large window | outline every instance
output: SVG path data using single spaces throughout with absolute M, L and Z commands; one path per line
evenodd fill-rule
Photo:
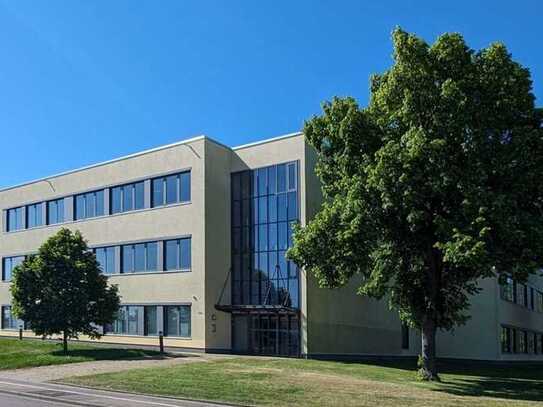
M 96 191 L 78 195 L 75 196 L 75 219 L 77 220 L 95 217 L 104 215 L 104 190 Z
M 105 333 L 111 333 L 121 335 L 132 335 L 155 336 L 162 332 L 165 336 L 176 337 L 191 337 L 191 305 L 171 305 L 167 306 L 151 305 L 124 305 L 119 308 L 116 321 L 112 324 L 104 327 Z M 158 318 L 160 314 L 163 318 Z
M 190 171 L 187 172 L 156 178 L 152 180 L 152 206 L 154 207 L 172 204 L 180 202 L 189 202 L 191 198 L 191 174 Z
M 528 305 L 527 291 L 527 287 L 526 285 L 521 283 L 517 283 L 516 286 L 516 303 L 525 307 L 529 306 Z
M 144 306 L 144 335 L 158 335 L 159 331 L 158 329 L 157 310 L 157 306 Z
M 402 345 L 402 349 L 409 349 L 409 328 L 406 324 L 402 323 L 401 328 Z
M 27 205 L 26 208 L 26 214 L 27 222 L 26 227 L 31 228 L 44 225 L 43 212 L 43 203 L 35 203 L 37 204 Z
M 15 256 L 13 257 L 7 257 L 3 258 L 2 265 L 2 280 L 5 281 L 10 281 L 12 276 L 13 270 L 13 269 L 24 261 L 25 257 L 23 256 Z
M 232 174 L 231 182 L 232 186 L 232 257 L 233 273 L 232 296 L 233 304 L 266 304 L 283 305 L 294 308 L 299 307 L 299 279 L 297 266 L 286 259 L 286 252 L 292 245 L 292 226 L 299 221 L 299 199 L 297 187 L 298 167 L 296 161 Z
M 111 326 L 106 329 L 106 331 L 116 334 L 129 335 L 140 335 L 143 331 L 141 326 L 140 328 L 140 317 L 139 319 L 140 312 L 143 312 L 143 307 L 139 306 L 121 306 L 118 312 L 116 321 Z
M 101 269 L 104 274 L 114 274 L 116 270 L 115 269 L 115 247 L 103 247 L 94 249 L 96 257 Z
M 144 181 L 111 188 L 111 195 L 110 204 L 111 206 L 111 214 L 135 210 L 144 208 Z
M 514 302 L 514 290 L 515 286 L 513 281 L 511 277 L 507 277 L 503 283 L 501 285 L 501 298 L 507 301 Z
M 20 230 L 24 228 L 23 209 L 21 206 L 16 208 L 8 209 L 7 218 L 8 218 L 7 231 L 13 231 Z
M 182 270 L 187 271 L 191 269 L 191 237 L 179 239 L 164 241 L 164 248 L 165 270 Z
M 168 306 L 164 307 L 165 320 L 166 324 L 165 331 L 165 336 L 191 337 L 191 307 L 187 305 L 182 306 Z
M 127 273 L 144 272 L 157 271 L 158 247 L 157 242 L 149 242 L 145 243 L 125 245 L 121 246 L 122 256 L 122 263 L 121 267 L 122 273 Z
M 517 352 L 520 353 L 527 353 L 528 348 L 527 347 L 527 332 L 523 330 L 517 330 L 517 345 L 518 343 Z
M 11 310 L 11 306 L 2 306 L 2 316 L 1 321 L 2 325 L 2 329 L 8 329 L 12 330 L 17 329 L 19 328 L 18 324 L 18 320 L 12 315 Z
M 511 328 L 507 327 L 502 327 L 501 332 L 501 347 L 502 353 L 511 353 L 512 351 L 512 341 Z
M 49 225 L 56 224 L 64 222 L 64 198 L 59 199 L 50 201 L 47 202 L 47 224 Z

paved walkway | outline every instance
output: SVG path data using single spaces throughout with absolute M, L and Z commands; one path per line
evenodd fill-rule
M 73 406 L 96 407 L 208 407 L 226 406 L 222 404 L 147 396 L 116 392 L 80 388 L 56 384 L 44 383 L 34 383 L 2 378 L 0 382 L 0 407 L 58 407 Z
M 41 383 L 58 380 L 68 377 L 81 376 L 121 371 L 139 368 L 166 367 L 187 363 L 202 362 L 204 363 L 210 360 L 224 357 L 225 356 L 199 353 L 187 354 L 174 354 L 170 356 L 160 357 L 152 357 L 129 360 L 107 360 L 65 364 L 61 365 L 44 366 L 11 370 L 0 371 L 0 379 L 9 379 L 27 381 L 37 383 Z

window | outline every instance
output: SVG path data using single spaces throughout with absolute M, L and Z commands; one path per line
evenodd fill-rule
M 139 316 L 143 311 L 141 306 L 121 306 L 118 312 L 117 319 L 111 326 L 106 328 L 106 331 L 116 334 L 137 335 L 141 334 L 143 327 L 140 327 Z
M 2 329 L 8 329 L 12 330 L 20 328 L 19 327 L 18 320 L 12 315 L 11 310 L 11 306 L 2 306 L 2 316 L 1 321 L 2 325 Z
M 103 247 L 94 249 L 96 257 L 101 269 L 104 274 L 113 274 L 116 272 L 115 267 L 115 247 Z
M 537 297 L 536 304 L 536 308 L 538 312 L 543 312 L 543 293 L 538 291 L 537 290 L 536 299 Z
M 165 319 L 166 324 L 165 333 L 168 336 L 190 337 L 191 333 L 191 307 L 186 305 L 184 306 L 168 306 L 164 307 Z
M 27 228 L 31 228 L 41 226 L 43 225 L 43 203 L 35 203 L 37 204 L 27 205 L 26 208 L 26 219 L 27 223 L 26 224 Z
M 104 215 L 104 190 L 96 191 L 78 195 L 75 196 L 75 219 L 77 220 L 95 217 Z
M 157 271 L 158 251 L 158 242 L 149 242 L 143 243 L 124 245 L 121 247 L 122 255 L 122 268 L 121 266 L 122 273 L 129 273 L 144 272 Z
M 157 306 L 144 306 L 144 335 L 158 335 L 157 312 Z
M 529 288 L 530 296 L 530 309 L 532 310 L 536 309 L 534 307 L 534 288 L 532 287 Z
M 144 208 L 144 181 L 111 188 L 110 195 L 111 208 L 110 212 L 113 214 L 135 210 Z
M 165 270 L 191 270 L 191 238 L 182 238 L 184 239 L 169 240 L 164 243 L 165 259 Z
M 190 171 L 158 178 L 152 180 L 152 206 L 154 207 L 182 202 L 189 202 L 191 198 L 191 190 Z
M 516 303 L 522 306 L 527 307 L 527 287 L 525 284 L 517 283 L 516 286 L 517 299 Z
M 231 228 L 233 273 L 232 280 L 232 301 L 236 304 L 258 304 L 299 306 L 299 279 L 297 267 L 286 260 L 285 253 L 292 244 L 292 226 L 299 221 L 299 204 L 297 162 L 289 162 L 231 174 L 232 196 L 231 194 L 232 222 Z
M 504 282 L 501 286 L 501 298 L 507 301 L 514 302 L 514 285 L 513 280 L 509 277 L 507 277 Z
M 15 267 L 19 265 L 24 261 L 25 257 L 23 256 L 16 256 L 12 257 L 7 257 L 3 258 L 2 271 L 2 280 L 5 281 L 10 281 L 12 276 L 13 270 Z
M 526 331 L 520 330 L 517 331 L 518 348 L 517 346 L 518 353 L 527 353 L 528 350 L 527 345 L 527 335 Z
M 8 209 L 7 219 L 8 217 L 7 231 L 13 231 L 20 230 L 24 228 L 23 219 L 23 209 L 22 207 L 18 207 L 16 208 Z
M 56 224 L 64 222 L 64 199 L 63 198 L 54 200 L 47 202 L 47 224 L 49 225 Z
M 401 327 L 402 345 L 402 349 L 409 349 L 409 327 L 406 325 L 402 323 Z
M 536 353 L 535 348 L 536 343 L 534 340 L 534 335 L 532 332 L 528 332 L 527 335 L 527 353 L 532 354 Z
M 511 328 L 507 327 L 502 327 L 501 334 L 501 345 L 502 353 L 512 353 Z

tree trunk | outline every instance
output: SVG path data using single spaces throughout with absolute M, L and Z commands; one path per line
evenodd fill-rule
M 65 355 L 69 354 L 68 353 L 68 347 L 67 332 L 65 331 L 63 331 L 63 350 Z
M 421 332 L 422 344 L 422 353 L 419 362 L 419 378 L 426 381 L 441 381 L 437 373 L 436 362 L 436 345 L 435 347 L 436 325 L 432 319 L 428 318 L 423 323 Z

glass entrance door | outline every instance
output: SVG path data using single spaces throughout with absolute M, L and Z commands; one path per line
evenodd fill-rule
M 234 352 L 261 355 L 295 356 L 299 356 L 300 350 L 299 325 L 299 318 L 295 315 L 265 315 L 235 315 L 233 321 L 233 348 Z

